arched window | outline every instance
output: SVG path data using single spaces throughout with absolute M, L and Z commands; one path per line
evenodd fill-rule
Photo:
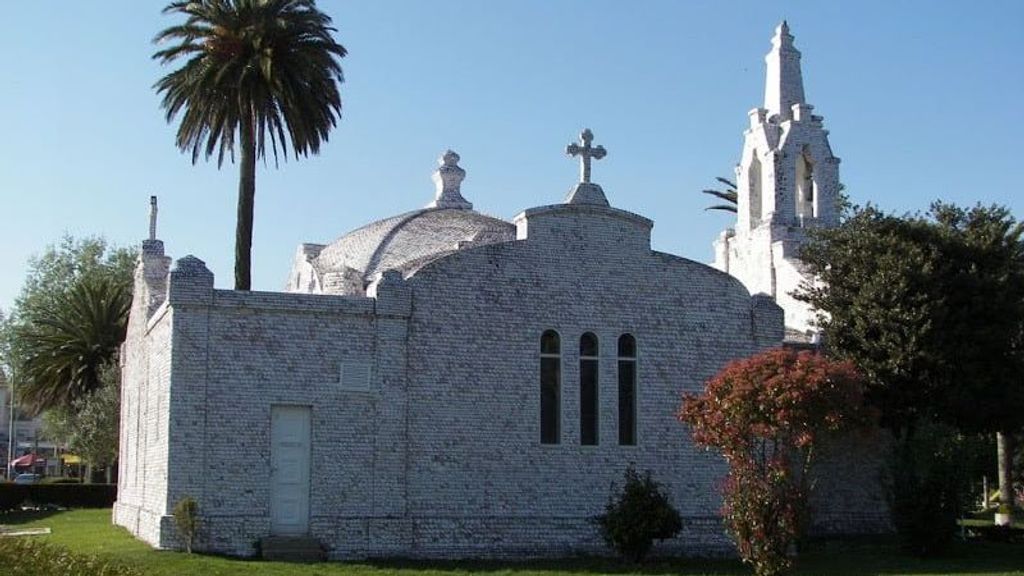
M 592 333 L 588 332 L 581 335 L 579 356 L 580 368 L 580 445 L 598 445 L 598 421 L 598 395 L 599 352 L 598 337 Z
M 801 153 L 797 158 L 796 173 L 796 213 L 799 218 L 811 218 L 815 216 L 814 205 L 814 185 L 813 162 L 811 158 L 809 146 L 805 145 Z
M 635 338 L 629 334 L 622 334 L 618 341 L 618 405 L 619 427 L 619 445 L 635 445 L 637 441 L 637 348 Z
M 541 444 L 558 444 L 560 437 L 560 384 L 561 370 L 560 359 L 560 336 L 553 330 L 547 330 L 542 334 L 540 352 L 540 416 Z
M 762 202 L 762 185 L 761 164 L 756 150 L 752 152 L 752 160 L 748 169 L 747 178 L 748 207 L 750 224 L 752 228 L 759 224 L 763 215 Z

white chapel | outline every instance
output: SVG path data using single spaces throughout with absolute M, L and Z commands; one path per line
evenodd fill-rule
M 776 34 L 769 60 L 765 108 L 753 111 L 739 172 L 742 189 L 736 230 L 720 239 L 718 268 L 650 248 L 653 220 L 614 206 L 625 190 L 603 190 L 595 176 L 607 151 L 587 129 L 564 150 L 581 164 L 578 182 L 551 183 L 550 204 L 525 209 L 508 221 L 475 210 L 472 189 L 462 190 L 471 162 L 448 150 L 434 175 L 435 192 L 409 204 L 426 206 L 372 222 L 329 242 L 300 245 L 282 293 L 215 289 L 213 275 L 200 259 L 188 255 L 172 263 L 153 227 L 142 245 L 124 351 L 118 495 L 113 520 L 156 548 L 180 547 L 171 511 L 186 496 L 197 500 L 202 529 L 195 547 L 210 552 L 251 557 L 279 538 L 310 542 L 334 559 L 386 556 L 428 558 L 557 556 L 608 553 L 592 520 L 606 505 L 610 488 L 631 464 L 663 483 L 685 523 L 678 537 L 657 545 L 656 552 L 722 554 L 732 550 L 720 518 L 719 484 L 726 467 L 720 456 L 696 447 L 676 415 L 683 393 L 696 392 L 728 362 L 783 343 L 785 328 L 806 329 L 806 315 L 791 306 L 786 293 L 800 269 L 791 249 L 807 226 L 835 222 L 836 166 L 819 119 L 804 102 L 798 54 L 784 25 Z M 872 532 L 885 525 L 884 502 L 867 449 L 852 444 L 822 460 L 820 488 L 830 496 L 815 504 L 814 525 L 822 532 Z

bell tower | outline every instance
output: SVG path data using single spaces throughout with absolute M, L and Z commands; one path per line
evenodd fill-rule
M 749 127 L 745 132 L 740 162 L 736 167 L 737 199 L 736 227 L 724 231 L 715 242 L 715 267 L 740 279 L 752 294 L 763 293 L 771 295 L 785 311 L 787 338 L 800 339 L 814 336 L 813 311 L 791 296 L 802 283 L 809 280 L 798 257 L 808 229 L 814 227 L 832 227 L 838 225 L 839 187 L 838 169 L 840 160 L 832 154 L 822 117 L 813 114 L 813 106 L 806 103 L 801 68 L 801 53 L 796 49 L 787 22 L 776 27 L 766 59 L 766 78 L 763 106 L 749 111 Z

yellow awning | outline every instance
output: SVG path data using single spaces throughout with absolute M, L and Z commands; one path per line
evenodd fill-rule
M 60 457 L 65 465 L 74 464 L 81 464 L 82 460 L 80 456 L 73 454 L 65 454 Z

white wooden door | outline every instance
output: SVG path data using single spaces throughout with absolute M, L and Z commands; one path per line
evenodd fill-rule
M 273 406 L 271 414 L 271 487 L 270 494 L 271 532 L 276 535 L 304 535 L 308 533 L 309 520 L 310 476 L 311 411 L 309 407 L 295 406 Z

